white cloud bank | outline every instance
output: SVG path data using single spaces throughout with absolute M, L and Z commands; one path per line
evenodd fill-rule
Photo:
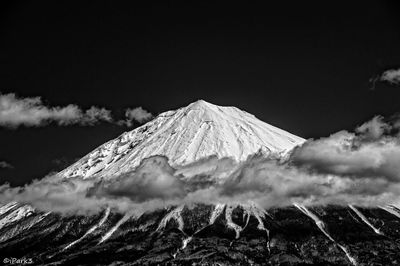
M 341 131 L 325 138 L 310 140 L 293 151 L 288 161 L 284 162 L 257 154 L 238 164 L 229 158 L 219 159 L 215 157 L 205 158 L 190 165 L 190 172 L 186 166 L 173 168 L 168 163 L 168 158 L 161 156 L 154 156 L 143 160 L 135 170 L 118 176 L 111 176 L 104 179 L 75 177 L 66 179 L 58 176 L 50 176 L 22 187 L 13 188 L 6 184 L 0 187 L 0 203 L 15 201 L 26 203 L 43 210 L 67 213 L 79 213 L 96 212 L 109 206 L 126 213 L 131 210 L 149 211 L 173 205 L 197 203 L 213 204 L 218 203 L 246 203 L 250 201 L 264 208 L 287 206 L 295 202 L 307 205 L 344 204 L 354 204 L 364 206 L 374 206 L 390 204 L 400 205 L 400 142 L 399 135 L 400 123 L 395 119 L 389 122 L 378 116 L 358 127 L 354 132 Z M 214 171 L 201 171 L 205 169 L 218 169 Z
M 199 175 L 187 180 L 179 175 L 176 170 L 169 166 L 167 158 L 156 156 L 144 160 L 136 170 L 122 175 L 101 180 L 76 177 L 62 179 L 56 176 L 50 176 L 22 187 L 11 187 L 7 184 L 0 186 L 0 203 L 15 201 L 29 204 L 41 210 L 68 213 L 91 213 L 100 211 L 107 206 L 111 207 L 122 212 L 128 212 L 133 209 L 143 211 L 150 211 L 174 205 L 198 203 L 212 204 L 219 203 L 240 203 L 244 204 L 250 201 L 261 207 L 265 208 L 286 206 L 296 202 L 308 205 L 341 204 L 355 204 L 365 206 L 371 206 L 400 203 L 399 198 L 400 182 L 396 180 L 389 180 L 380 176 L 361 176 L 341 175 L 316 172 L 310 169 L 282 163 L 259 156 L 252 157 L 238 166 L 236 170 L 221 182 L 207 182 L 213 178 L 208 175 Z M 204 160 L 201 164 L 219 164 L 218 160 Z

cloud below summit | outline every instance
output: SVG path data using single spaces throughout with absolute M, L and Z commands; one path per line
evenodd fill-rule
M 295 164 L 308 167 L 314 170 L 322 173 L 340 175 L 345 175 L 357 178 L 373 177 L 382 178 L 391 182 L 400 182 L 400 164 L 399 166 L 400 157 L 399 120 L 393 120 L 389 122 L 385 122 L 382 117 L 378 116 L 363 124 L 355 130 L 355 133 L 346 131 L 340 131 L 328 137 L 315 140 L 310 140 L 300 147 L 296 148 L 292 154 L 291 159 Z
M 199 173 L 193 169 L 194 176 L 183 176 L 179 169 L 169 166 L 167 157 L 155 156 L 143 160 L 135 170 L 118 176 L 112 176 L 104 179 L 75 177 L 67 178 L 61 178 L 57 176 L 50 176 L 32 183 L 23 187 L 15 188 L 6 185 L 0 186 L 0 203 L 14 201 L 28 203 L 41 210 L 68 213 L 78 213 L 97 212 L 108 206 L 123 212 L 127 212 L 133 209 L 143 211 L 152 211 L 157 209 L 176 205 L 198 203 L 213 204 L 217 203 L 242 204 L 253 202 L 257 205 L 264 208 L 288 206 L 295 202 L 308 205 L 341 204 L 353 204 L 367 206 L 373 206 L 399 203 L 400 180 L 396 176 L 394 171 L 386 177 L 383 173 L 387 170 L 384 165 L 376 170 L 371 170 L 363 160 L 357 161 L 350 161 L 343 169 L 335 165 L 336 159 L 322 171 L 310 165 L 295 165 L 290 162 L 284 163 L 259 155 L 255 155 L 244 162 L 229 166 L 225 160 L 205 159 L 193 166 L 201 169 L 210 164 L 217 166 L 221 164 L 229 174 L 222 178 L 220 172 Z

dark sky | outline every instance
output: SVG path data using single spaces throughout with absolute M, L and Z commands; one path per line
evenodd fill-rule
M 369 79 L 384 69 L 400 65 L 400 8 L 394 1 L 322 1 L 318 4 L 306 1 L 293 5 L 293 1 L 283 1 L 278 5 L 263 1 L 250 5 L 245 1 L 214 4 L 197 1 L 150 3 L 146 6 L 121 4 L 116 1 L 80 1 L 76 3 L 69 1 L 41 1 L 23 2 L 13 1 L 0 7 L 0 92 L 5 93 L 16 93 L 21 97 L 41 96 L 48 105 L 65 105 L 73 103 L 86 108 L 95 105 L 107 107 L 117 114 L 127 107 L 141 106 L 154 114 L 184 106 L 198 99 L 202 99 L 218 105 L 232 105 L 252 113 L 262 120 L 306 138 L 326 136 L 341 129 L 351 129 L 377 114 L 390 115 L 399 111 L 400 88 L 378 83 L 376 90 L 370 90 Z M 59 170 L 99 145 L 129 129 L 109 124 L 101 124 L 93 127 L 74 126 L 62 127 L 52 125 L 40 128 L 0 129 L 0 159 L 12 164 L 14 169 L 0 169 L 0 183 L 7 181 L 14 185 L 20 185 L 34 178 L 39 178 L 52 171 Z

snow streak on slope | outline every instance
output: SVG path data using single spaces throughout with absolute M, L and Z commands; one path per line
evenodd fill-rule
M 18 203 L 16 202 L 12 202 L 8 203 L 0 207 L 0 215 L 1 215 L 7 212 L 16 206 L 17 206 Z
M 107 219 L 110 213 L 110 208 L 107 208 L 104 215 L 100 221 L 95 225 L 88 230 L 83 236 L 76 240 L 72 242 L 64 248 L 64 250 L 69 248 L 76 244 L 82 240 L 87 236 L 92 233 L 98 228 L 102 226 Z
M 225 207 L 225 204 L 219 204 L 215 205 L 214 209 L 210 217 L 209 225 L 214 224 L 215 221 L 220 215 L 223 211 Z
M 216 204 L 213 211 L 210 216 L 209 225 L 214 224 L 216 219 L 220 216 L 225 208 L 225 218 L 227 222 L 227 226 L 231 228 L 235 231 L 236 235 L 236 239 L 240 237 L 240 232 L 246 228 L 252 215 L 255 216 L 259 223 L 257 227 L 260 230 L 266 231 L 269 239 L 269 232 L 264 226 L 262 219 L 266 216 L 266 212 L 256 207 L 254 203 L 248 205 L 236 205 Z M 166 215 L 161 222 L 158 230 L 165 227 L 167 223 L 170 219 L 175 219 L 178 223 L 182 232 L 183 225 L 183 221 L 184 220 L 180 221 L 182 218 L 180 214 L 182 210 L 180 206 L 174 210 Z M 243 218 L 246 218 L 246 222 L 243 228 L 233 222 L 232 217 L 232 212 L 236 207 L 240 207 L 244 210 Z M 179 249 L 181 250 L 185 249 L 193 237 L 193 235 L 185 238 L 182 242 L 182 247 Z M 194 235 L 200 231 L 205 228 L 201 228 L 196 231 Z M 176 256 L 179 250 L 172 255 Z M 268 246 L 269 249 L 269 243 Z
M 342 250 L 345 254 L 348 259 L 353 265 L 357 265 L 357 261 L 353 258 L 345 247 L 335 241 L 330 235 L 325 228 L 326 227 L 323 221 L 319 219 L 316 215 L 304 206 L 296 203 L 294 203 L 294 206 L 307 216 L 311 218 L 324 235 Z
M 248 220 L 251 214 L 252 215 L 257 219 L 258 223 L 257 227 L 258 229 L 266 232 L 267 234 L 267 247 L 269 254 L 270 252 L 270 233 L 268 229 L 267 228 L 266 229 L 262 220 L 266 218 L 266 215 L 270 215 L 266 211 L 258 207 L 253 203 L 252 203 L 248 206 L 244 206 L 245 209 L 249 216 L 248 215 Z
M 132 214 L 131 213 L 127 213 L 105 234 L 99 242 L 98 244 L 100 244 L 104 242 L 111 237 L 118 228 L 132 216 Z
M 345 247 L 341 245 L 336 243 L 339 248 L 344 252 L 346 256 L 353 265 L 357 266 L 357 260 L 356 262 L 355 258 L 353 258 L 349 252 Z
M 369 221 L 357 208 L 350 204 L 351 205 L 348 205 L 350 209 L 352 209 L 362 221 L 370 227 L 376 234 L 383 235 L 383 233 L 378 229 L 373 226 Z
M 214 209 L 210 217 L 210 225 L 214 223 L 215 221 L 221 214 L 225 210 L 225 218 L 228 227 L 232 228 L 235 232 L 237 240 L 240 236 L 240 232 L 244 230 L 247 226 L 249 222 L 251 216 L 253 216 L 257 219 L 258 223 L 257 228 L 260 230 L 266 231 L 269 238 L 269 230 L 266 229 L 262 220 L 268 213 L 262 209 L 257 207 L 253 202 L 249 204 L 232 204 L 234 205 L 219 204 L 215 205 Z M 232 211 L 237 207 L 243 208 L 243 216 L 246 220 L 245 224 L 242 229 L 242 227 L 234 223 L 232 219 Z
M 400 214 L 396 209 L 389 205 L 390 206 L 380 206 L 378 207 L 390 213 L 398 218 L 400 218 Z
M 191 236 L 189 237 L 188 237 L 183 240 L 183 244 L 182 245 L 181 250 L 183 250 L 187 247 L 188 243 L 192 240 L 192 236 Z
M 251 205 L 242 205 L 242 206 L 249 215 L 253 215 L 257 220 L 258 222 L 258 226 L 256 227 L 260 230 L 266 231 L 269 237 L 269 230 L 265 228 L 264 224 L 262 220 L 263 218 L 264 220 L 267 214 L 268 216 L 268 213 L 264 210 L 258 207 L 253 203 L 249 204 Z
M 315 220 L 314 221 L 319 229 L 323 232 L 325 236 L 333 242 L 335 242 L 335 241 L 328 233 L 325 228 L 325 224 L 313 213 L 304 206 L 296 203 L 294 203 L 294 206 L 300 210 L 302 212 L 313 220 Z
M 240 233 L 243 229 L 242 227 L 234 223 L 232 219 L 232 213 L 235 206 L 231 205 L 228 205 L 226 208 L 225 213 L 225 217 L 227 224 L 227 226 L 231 228 L 235 231 L 236 235 L 236 239 L 238 239 L 240 237 Z
M 78 176 L 89 177 L 94 175 L 99 176 L 112 176 L 133 170 L 143 159 L 155 155 L 162 155 L 168 157 L 169 163 L 173 166 L 185 165 L 203 158 L 214 155 L 220 158 L 229 157 L 237 161 L 243 161 L 250 155 L 259 152 L 269 155 L 283 156 L 294 147 L 304 142 L 303 139 L 259 120 L 255 116 L 234 107 L 222 107 L 200 100 L 180 109 L 163 113 L 153 120 L 142 126 L 124 134 L 115 139 L 110 141 L 99 147 L 59 174 L 65 177 Z
M 178 227 L 183 233 L 184 226 L 183 217 L 182 219 L 181 213 L 184 207 L 184 205 L 182 205 L 177 207 L 167 214 L 161 221 L 156 231 L 158 231 L 165 228 L 168 222 L 173 219 L 178 223 Z
M 246 210 L 245 211 L 245 212 L 243 216 L 246 217 L 246 222 L 244 226 L 243 225 L 243 230 L 247 227 L 250 220 L 251 213 Z

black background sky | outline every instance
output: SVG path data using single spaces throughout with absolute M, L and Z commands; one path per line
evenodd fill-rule
M 260 119 L 305 138 L 326 136 L 341 129 L 351 129 L 377 114 L 390 115 L 399 111 L 400 88 L 378 83 L 376 90 L 370 90 L 369 79 L 384 69 L 400 65 L 400 9 L 396 1 L 321 1 L 317 4 L 306 1 L 282 1 L 279 5 L 262 1 L 248 5 L 246 1 L 219 3 L 191 2 L 152 2 L 145 6 L 138 5 L 137 1 L 130 1 L 130 6 L 113 1 L 89 1 L 74 3 L 70 1 L 42 1 L 22 2 L 14 1 L 8 4 L 1 3 L 0 24 L 0 90 L 3 94 L 13 92 L 22 97 L 40 96 L 50 105 L 65 105 L 74 103 L 86 108 L 92 105 L 104 106 L 120 114 L 124 108 L 141 106 L 154 114 L 184 106 L 198 99 L 202 99 L 218 105 L 232 105 L 254 114 Z M 106 141 L 129 129 L 108 124 L 102 124 L 93 127 L 72 126 L 66 127 L 49 126 L 40 128 L 0 129 L 0 159 L 12 164 L 14 169 L 0 169 L 0 183 L 7 181 L 16 186 L 64 167 Z

